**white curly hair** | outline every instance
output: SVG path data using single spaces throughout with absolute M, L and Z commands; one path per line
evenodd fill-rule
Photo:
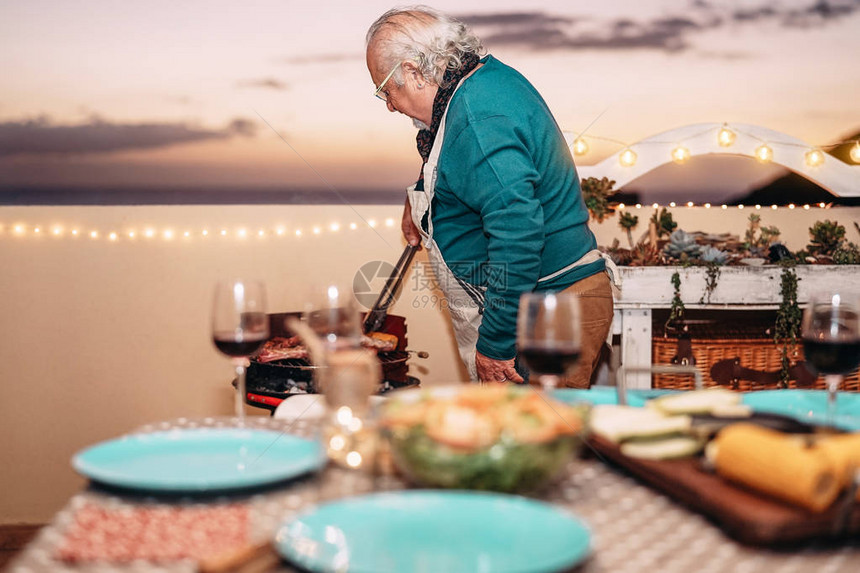
M 366 47 L 376 44 L 382 68 L 389 69 L 406 60 L 414 61 L 424 78 L 442 87 L 445 70 L 459 68 L 466 54 L 482 55 L 485 51 L 481 41 L 464 23 L 435 9 L 425 6 L 411 6 L 391 9 L 378 18 L 370 27 L 366 36 Z M 403 85 L 402 70 L 398 69 L 391 78 L 399 85 Z

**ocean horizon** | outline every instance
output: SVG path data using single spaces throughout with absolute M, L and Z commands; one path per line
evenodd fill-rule
M 37 206 L 60 205 L 74 206 L 163 205 L 258 205 L 265 204 L 280 205 L 403 204 L 406 190 L 388 189 L 355 189 L 268 187 L 246 187 L 232 186 L 218 187 L 208 186 L 142 187 L 120 186 L 0 186 L 0 206 Z

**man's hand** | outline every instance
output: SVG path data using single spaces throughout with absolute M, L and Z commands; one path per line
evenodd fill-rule
M 407 197 L 402 218 L 401 225 L 402 232 L 408 244 L 413 246 L 417 246 L 419 251 L 421 248 L 421 240 L 419 232 L 412 218 L 411 207 L 409 199 Z
M 515 359 L 503 360 L 497 360 L 487 357 L 479 352 L 476 353 L 476 366 L 479 379 L 483 382 L 504 382 L 508 381 L 516 383 L 524 383 L 523 379 L 516 371 L 514 367 Z

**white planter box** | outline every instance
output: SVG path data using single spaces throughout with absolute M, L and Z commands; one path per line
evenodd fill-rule
M 743 309 L 748 310 L 777 309 L 781 302 L 780 285 L 781 267 L 772 264 L 756 267 L 722 267 L 716 288 L 710 298 L 710 303 L 700 303 L 705 290 L 706 278 L 706 267 L 619 267 L 622 279 L 621 296 L 615 302 L 616 309 L 613 333 L 621 335 L 621 363 L 629 388 L 649 388 L 651 384 L 651 309 L 670 308 L 674 292 L 671 280 L 672 273 L 679 272 L 681 281 L 680 294 L 685 307 L 716 310 Z M 811 293 L 838 288 L 852 288 L 860 290 L 860 265 L 800 265 L 795 268 L 798 279 L 798 302 L 802 305 L 808 300 Z

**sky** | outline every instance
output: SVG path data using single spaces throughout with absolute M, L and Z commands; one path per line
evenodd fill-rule
M 368 26 L 393 3 L 375 1 L 321 0 L 314 2 L 279 0 L 220 1 L 0 0 L 0 186 L 311 188 L 401 190 L 415 179 L 419 166 L 411 121 L 376 101 L 364 60 L 364 37 Z M 860 0 L 647 0 L 556 1 L 437 1 L 433 6 L 463 19 L 482 39 L 489 52 L 525 75 L 542 93 L 563 130 L 600 137 L 578 164 L 593 164 L 633 142 L 676 127 L 699 122 L 734 122 L 765 126 L 816 145 L 836 142 L 860 130 Z M 739 158 L 727 170 L 724 163 L 700 164 L 697 179 L 704 192 L 734 191 L 779 172 Z M 676 185 L 683 172 L 672 168 L 638 183 L 659 187 Z

